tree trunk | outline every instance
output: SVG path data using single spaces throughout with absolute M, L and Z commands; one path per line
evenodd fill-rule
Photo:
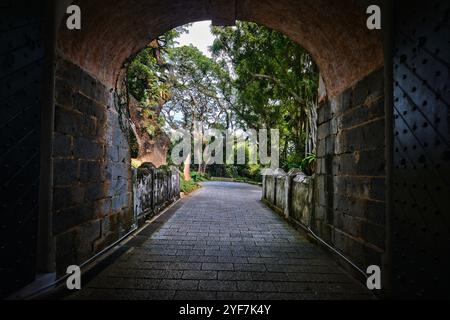
M 190 171 L 191 158 L 191 154 L 189 153 L 186 158 L 184 162 L 184 169 L 183 174 L 184 172 L 184 177 L 185 181 L 189 181 L 191 180 Z

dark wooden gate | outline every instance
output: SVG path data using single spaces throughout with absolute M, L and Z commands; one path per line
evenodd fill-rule
M 392 237 L 393 253 L 393 284 L 394 294 L 399 297 L 449 297 L 450 275 L 450 115 L 450 79 L 449 75 L 450 59 L 450 27 L 449 23 L 450 5 L 449 1 L 402 1 L 397 3 L 395 16 L 396 20 L 394 70 L 394 156 Z
M 44 55 L 42 25 L 43 1 L 33 1 L 1 0 L 0 5 L 0 139 L 0 176 L 1 186 L 0 197 L 1 201 L 0 214 L 0 297 L 3 297 L 33 281 L 35 276 L 39 178 L 40 167 L 39 162 L 41 88 L 43 76 L 43 61 Z

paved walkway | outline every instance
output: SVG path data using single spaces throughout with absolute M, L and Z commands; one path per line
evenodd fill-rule
M 84 285 L 84 289 L 69 298 L 80 299 L 363 299 L 372 297 L 365 288 L 347 275 L 320 249 L 308 242 L 280 217 L 260 202 L 261 189 L 252 185 L 224 182 L 207 182 L 202 188 L 186 199 L 181 207 L 156 231 L 138 245 L 132 248 L 99 274 L 91 281 Z

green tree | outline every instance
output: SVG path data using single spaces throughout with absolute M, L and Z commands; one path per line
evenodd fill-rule
M 218 63 L 228 67 L 236 94 L 233 110 L 245 128 L 276 128 L 280 130 L 281 146 L 281 162 L 286 169 L 295 166 L 301 166 L 302 159 L 316 149 L 314 143 L 316 120 L 316 104 L 318 85 L 318 74 L 317 69 L 310 55 L 300 46 L 292 41 L 281 33 L 253 23 L 238 22 L 236 27 L 213 27 L 212 31 L 215 36 L 215 40 L 212 48 L 213 56 Z
M 170 142 L 168 138 L 161 129 L 164 125 L 164 119 L 161 115 L 161 110 L 163 106 L 170 97 L 172 86 L 169 75 L 169 66 L 166 61 L 168 55 L 176 45 L 176 38 L 187 31 L 186 25 L 172 30 L 151 41 L 148 46 L 139 52 L 126 63 L 127 70 L 125 82 L 127 90 L 127 101 L 130 112 L 131 129 L 130 138 L 132 150 L 132 155 L 140 160 L 145 162 L 152 158 L 151 154 L 154 149 L 154 143 L 156 139 L 159 143 L 160 147 L 167 148 Z
M 224 97 L 222 90 L 222 83 L 227 74 L 220 65 L 210 58 L 206 56 L 198 49 L 192 46 L 184 46 L 173 49 L 168 56 L 170 67 L 171 96 L 162 111 L 168 124 L 174 129 L 179 128 L 186 129 L 193 133 L 194 129 L 194 123 L 198 123 L 202 125 L 202 130 L 206 130 L 211 128 L 220 129 L 224 129 L 230 118 L 228 112 L 227 101 Z M 190 171 L 191 156 L 187 155 L 184 168 L 185 175 L 185 179 L 189 179 Z M 198 167 L 199 172 L 205 172 L 206 166 L 201 162 Z

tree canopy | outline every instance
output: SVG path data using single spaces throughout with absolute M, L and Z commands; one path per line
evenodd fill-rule
M 281 33 L 253 23 L 243 22 L 238 22 L 236 27 L 213 27 L 212 32 L 216 38 L 211 49 L 215 59 L 228 67 L 233 79 L 233 84 L 237 97 L 234 110 L 244 127 L 257 129 L 262 128 L 279 128 L 282 141 L 282 156 L 281 163 L 286 167 L 299 166 L 302 159 L 310 153 L 314 152 L 313 140 L 307 139 L 315 135 L 315 103 L 317 98 L 318 84 L 318 71 L 310 55 L 300 46 L 292 41 Z
M 177 46 L 176 39 L 181 33 L 186 32 L 186 27 L 177 28 L 153 41 L 130 61 L 127 74 L 127 84 L 129 92 L 141 105 L 141 112 L 161 118 L 160 127 L 180 128 L 191 129 L 194 121 L 202 122 L 207 128 L 232 129 L 279 129 L 281 141 L 280 152 L 280 163 L 284 169 L 303 166 L 314 160 L 314 140 L 316 124 L 316 103 L 318 87 L 318 71 L 310 55 L 301 47 L 282 34 L 254 23 L 238 22 L 235 27 L 212 27 L 211 31 L 215 39 L 210 49 L 213 58 L 206 57 L 199 49 L 192 46 Z

